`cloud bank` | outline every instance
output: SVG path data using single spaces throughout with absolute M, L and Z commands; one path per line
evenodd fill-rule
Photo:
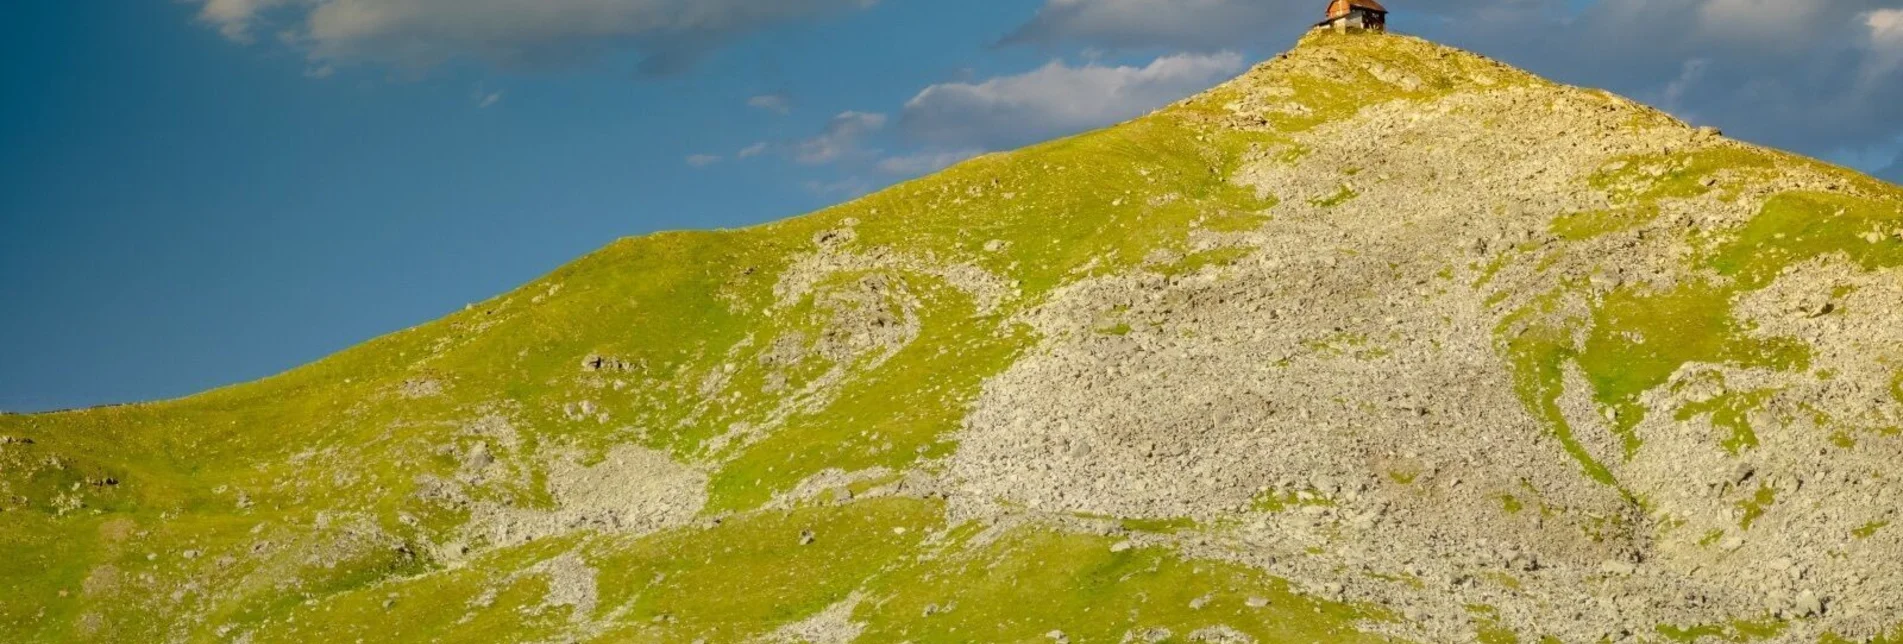
M 877 153 L 862 147 L 862 141 L 886 126 L 888 118 L 885 114 L 851 111 L 847 111 L 837 115 L 829 122 L 822 134 L 799 143 L 794 150 L 794 159 L 802 165 L 819 165 Z
M 1074 66 L 1058 61 L 1026 73 L 992 78 L 978 82 L 937 84 L 925 88 L 906 103 L 899 122 L 904 132 L 917 140 L 952 149 L 1004 149 L 1127 120 L 1208 87 L 1241 71 L 1246 66 L 1242 57 L 1232 52 L 1207 55 L 1187 54 L 1161 57 L 1143 67 L 1090 65 Z
M 538 66 L 586 60 L 611 51 L 634 50 L 645 57 L 641 69 L 652 74 L 681 70 L 709 51 L 743 34 L 769 25 L 818 15 L 826 12 L 872 6 L 877 0 L 442 0 L 201 0 L 200 18 L 233 40 L 250 43 L 258 32 L 268 30 L 305 51 L 313 60 L 340 63 L 381 63 L 419 69 L 466 57 L 506 66 Z

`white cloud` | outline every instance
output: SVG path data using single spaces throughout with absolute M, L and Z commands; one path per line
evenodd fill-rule
M 746 147 L 737 152 L 736 157 L 742 159 L 747 159 L 762 155 L 769 150 L 770 144 L 766 142 L 759 142 Z
M 822 134 L 797 144 L 794 157 L 800 164 L 813 165 L 829 163 L 851 157 L 866 155 L 872 153 L 860 146 L 865 137 L 884 128 L 888 119 L 885 114 L 850 111 L 835 116 L 829 123 Z
M 938 171 L 981 154 L 978 150 L 959 150 L 957 151 L 930 151 L 913 154 L 889 157 L 881 160 L 878 164 L 879 170 L 888 174 L 906 176 L 918 176 Z
M 486 109 L 500 102 L 505 97 L 503 92 L 498 91 L 479 95 L 477 102 L 478 109 Z
M 785 115 L 791 112 L 791 102 L 789 97 L 783 94 L 766 94 L 751 97 L 748 101 L 748 106 Z
M 199 13 L 199 19 L 216 26 L 222 35 L 234 41 L 248 44 L 254 41 L 253 28 L 261 13 L 276 5 L 282 4 L 285 0 L 204 0 Z
M 200 18 L 216 26 L 229 38 L 248 42 L 261 14 L 272 8 L 298 25 L 287 30 L 287 38 L 318 61 L 386 63 L 409 67 L 427 67 L 461 57 L 514 66 L 570 62 L 617 50 L 632 50 L 644 55 L 643 71 L 658 73 L 678 70 L 738 33 L 827 11 L 871 6 L 879 0 L 441 0 L 195 0 L 201 3 Z
M 1869 41 L 1873 56 L 1880 63 L 1892 67 L 1903 61 L 1903 9 L 1882 9 L 1869 12 L 1863 16 L 1863 22 L 1869 31 Z
M 711 166 L 722 161 L 722 157 L 717 155 L 705 154 L 695 154 L 687 157 L 685 161 L 690 166 L 696 168 L 703 168 Z
M 1864 62 L 1857 89 L 1862 92 L 1880 92 L 1887 87 L 1903 87 L 1903 82 L 1898 81 L 1898 76 L 1903 74 L 1903 9 L 1878 9 L 1862 15 L 1862 25 L 1868 29 L 1869 56 Z M 1891 107 L 1891 119 L 1903 126 L 1903 118 L 1894 117 L 1903 110 Z M 1902 95 L 1893 100 L 1903 100 Z
M 1231 52 L 1211 55 L 1177 55 L 1158 58 L 1144 67 L 1087 65 L 1073 66 L 1057 60 L 1031 72 L 970 83 L 947 83 L 927 87 L 906 104 L 900 123 L 909 135 L 953 149 L 1002 149 L 1129 119 L 1210 86 L 1244 69 L 1243 57 Z
M 1872 43 L 1881 48 L 1903 49 L 1903 9 L 1878 9 L 1864 14 L 1864 22 L 1870 31 Z

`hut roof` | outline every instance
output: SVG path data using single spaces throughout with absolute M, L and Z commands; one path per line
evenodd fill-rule
M 1376 0 L 1332 0 L 1327 11 L 1327 19 L 1332 20 L 1347 16 L 1353 9 L 1357 8 L 1385 14 L 1389 11 Z

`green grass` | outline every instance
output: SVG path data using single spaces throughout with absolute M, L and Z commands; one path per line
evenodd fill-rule
M 1304 507 L 1334 507 L 1336 503 L 1318 491 L 1311 489 L 1308 490 L 1283 492 L 1265 491 L 1255 495 L 1251 502 L 1251 509 L 1259 512 L 1276 513 L 1291 511 Z
M 1607 486 L 1618 487 L 1618 482 L 1609 468 L 1598 460 L 1579 440 L 1558 404 L 1564 392 L 1564 367 L 1567 361 L 1577 359 L 1578 352 L 1571 347 L 1574 326 L 1580 322 L 1572 320 L 1551 320 L 1560 292 L 1555 292 L 1508 316 L 1495 333 L 1501 340 L 1501 350 L 1513 367 L 1516 392 L 1536 418 L 1542 421 L 1589 478 Z
M 1500 623 L 1500 617 L 1498 609 L 1492 606 L 1474 605 L 1467 608 L 1472 615 L 1477 639 L 1482 644 L 1519 644 L 1520 640 L 1518 633 Z
M 1196 274 L 1207 268 L 1214 267 L 1220 268 L 1232 265 L 1253 253 L 1253 248 L 1233 247 L 1204 251 L 1192 254 L 1175 263 L 1162 267 L 1158 272 L 1167 276 L 1179 276 Z
M 1339 206 L 1348 202 L 1359 196 L 1359 192 L 1344 184 L 1337 192 L 1327 197 L 1320 198 L 1312 201 L 1311 203 L 1316 206 L 1322 208 L 1333 208 Z
M 1119 524 L 1122 528 L 1129 531 L 1167 534 L 1198 529 L 1198 523 L 1193 519 L 1177 517 L 1179 518 L 1133 518 L 1120 520 Z
M 1270 221 L 1271 217 L 1259 211 L 1222 211 L 1208 216 L 1200 223 L 1199 229 L 1221 233 L 1243 233 L 1257 230 Z M 1259 209 L 1266 210 L 1272 208 L 1279 203 L 1278 199 L 1272 197 L 1259 201 Z
M 1055 630 L 1078 642 L 1123 641 L 1128 637 L 1165 631 L 1178 642 L 1205 628 L 1224 626 L 1263 642 L 1363 642 L 1384 640 L 1357 631 L 1353 625 L 1360 620 L 1384 618 L 1378 612 L 1299 594 L 1286 583 L 1245 567 L 1211 561 L 1184 560 L 1164 548 L 1135 548 L 1113 553 L 1111 538 L 1064 533 L 1035 527 L 1019 529 L 987 545 L 958 552 L 884 581 L 872 601 L 862 605 L 856 617 L 866 622 L 863 641 L 961 642 L 978 641 L 1034 641 Z
M 1775 394 L 1778 390 L 1761 390 L 1749 392 L 1728 392 L 1710 400 L 1699 403 L 1689 404 L 1681 408 L 1676 416 L 1679 421 L 1686 421 L 1701 416 L 1709 415 L 1712 425 L 1729 431 L 1729 435 L 1719 442 L 1728 452 L 1735 456 L 1745 450 L 1759 447 L 1759 440 L 1749 420 L 1749 414 L 1760 407 L 1766 399 Z
M 1763 288 L 1788 266 L 1822 256 L 1839 255 L 1867 270 L 1903 266 L 1903 241 L 1893 233 L 1903 229 L 1903 208 L 1893 201 L 1885 202 L 1847 195 L 1827 193 L 1794 192 L 1777 195 L 1767 202 L 1760 214 L 1749 222 L 1736 239 L 1717 251 L 1708 261 L 1720 274 L 1735 278 L 1743 289 Z
M 1582 241 L 1613 233 L 1622 232 L 1650 224 L 1662 214 L 1655 203 L 1615 209 L 1592 211 L 1565 215 L 1555 219 L 1551 226 L 1552 233 L 1568 241 Z
M 1735 620 L 1726 624 L 1712 624 L 1688 626 L 1662 625 L 1655 628 L 1657 633 L 1669 640 L 1677 642 L 1693 642 L 1708 641 L 1714 639 L 1729 642 L 1750 642 L 1770 640 L 1780 637 L 1788 630 L 1788 623 L 1769 617 L 1759 620 Z
M 905 499 L 877 499 L 837 508 L 814 508 L 783 514 L 770 512 L 724 524 L 705 533 L 683 532 L 615 548 L 600 555 L 605 606 L 633 602 L 624 620 L 633 624 L 621 632 L 666 641 L 690 641 L 703 636 L 711 641 L 733 641 L 769 632 L 777 626 L 807 617 L 841 600 L 876 577 L 908 563 L 921 542 L 940 526 L 942 509 L 937 503 Z M 810 545 L 798 546 L 802 530 L 815 534 Z M 672 621 L 657 628 L 653 626 L 656 616 Z
M 256 641 L 350 641 L 357 637 L 391 641 L 494 641 L 495 633 L 513 633 L 525 639 L 555 638 L 578 623 L 602 623 L 600 638 L 612 641 L 730 641 L 759 636 L 831 606 L 886 569 L 901 564 L 928 534 L 940 526 L 942 510 L 937 503 L 904 499 L 879 499 L 845 505 L 740 516 L 713 528 L 687 528 L 648 537 L 572 536 L 501 550 L 464 567 L 331 596 L 320 602 L 301 606 L 258 629 Z M 570 556 L 583 565 L 594 595 L 592 610 L 549 603 L 553 575 L 534 572 L 539 564 Z M 798 545 L 805 531 L 815 534 L 811 544 Z
M 1630 287 L 1610 293 L 1595 311 L 1594 325 L 1577 360 L 1594 387 L 1596 401 L 1615 412 L 1615 430 L 1625 442 L 1628 457 L 1636 453 L 1642 441 L 1634 430 L 1649 411 L 1638 402 L 1642 394 L 1665 383 L 1680 367 L 1693 362 L 1732 364 L 1744 367 L 1762 367 L 1788 371 L 1808 369 L 1809 347 L 1795 340 L 1759 339 L 1744 335 L 1730 313 L 1732 292 L 1702 284 L 1689 284 L 1667 292 L 1649 292 Z
M 884 363 L 861 376 L 863 381 L 825 408 L 788 420 L 785 426 L 726 464 L 710 481 L 708 511 L 742 510 L 757 506 L 813 475 L 830 468 L 851 472 L 881 468 L 901 470 L 921 460 L 947 456 L 956 445 L 946 438 L 957 427 L 984 380 L 1004 369 L 1028 341 L 1026 330 L 1003 328 L 1001 321 L 978 318 L 974 306 L 954 289 L 915 284 L 938 303 L 924 312 L 921 336 Z
M 1768 508 L 1776 503 L 1776 490 L 1767 485 L 1760 487 L 1750 498 L 1740 501 L 1737 505 L 1741 512 L 1739 524 L 1741 529 L 1748 531 L 1764 515 Z
M 1664 199 L 1681 199 L 1705 195 L 1717 186 L 1705 184 L 1714 180 L 1720 171 L 1729 171 L 1746 175 L 1771 170 L 1774 164 L 1772 158 L 1756 150 L 1740 146 L 1720 145 L 1687 153 L 1631 155 L 1618 159 L 1589 178 L 1589 185 L 1608 192 L 1617 202 L 1640 204 L 1642 213 L 1649 203 Z
M 551 581 L 545 574 L 514 574 L 579 546 L 580 539 L 569 537 L 503 550 L 488 555 L 466 568 L 410 578 L 400 578 L 388 583 L 330 594 L 321 601 L 292 603 L 263 618 L 227 622 L 259 642 L 348 641 L 358 638 L 374 638 L 384 641 L 424 641 L 479 642 L 485 633 L 510 632 L 528 638 L 552 638 L 567 629 L 574 608 L 542 607 Z

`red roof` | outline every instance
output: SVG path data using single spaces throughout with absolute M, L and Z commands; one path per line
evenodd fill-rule
M 1353 9 L 1357 8 L 1385 14 L 1389 11 L 1376 0 L 1332 0 L 1327 11 L 1327 19 L 1332 20 L 1347 16 Z

